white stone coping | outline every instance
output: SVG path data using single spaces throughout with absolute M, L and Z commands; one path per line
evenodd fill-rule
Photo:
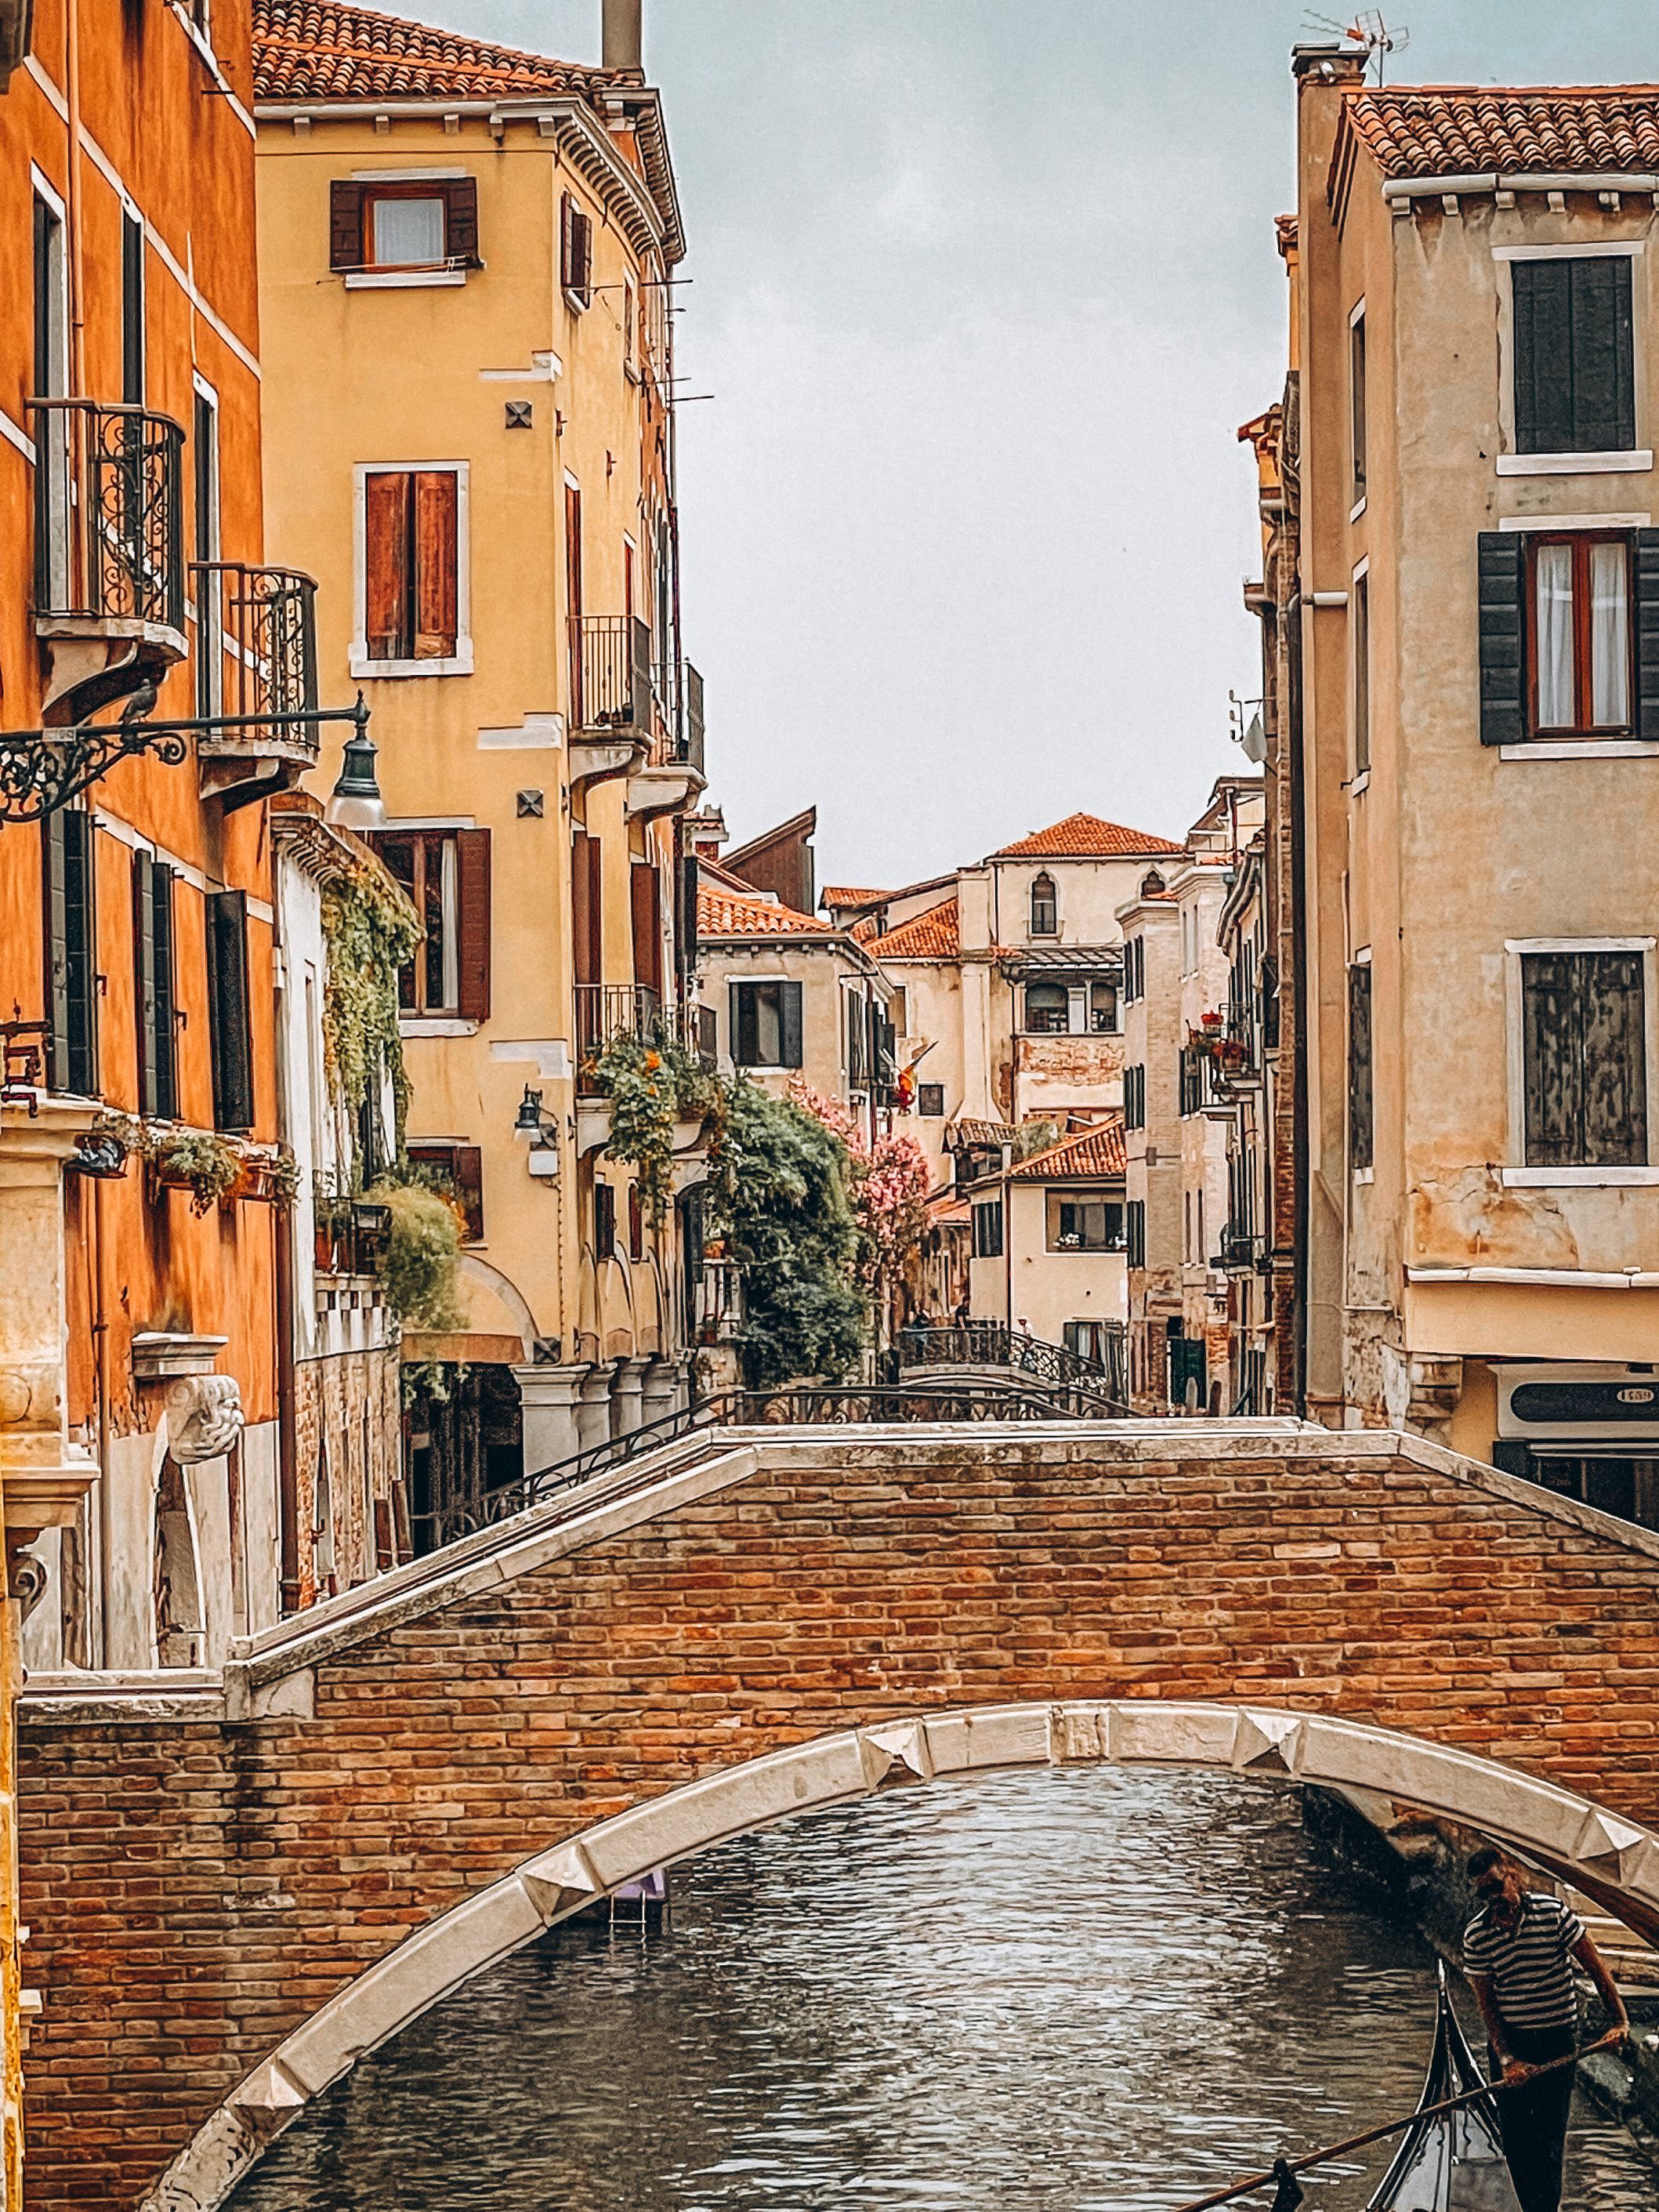
M 1360 1723 L 1271 1708 L 1148 1699 L 1015 1704 L 912 1716 L 831 1735 L 719 1772 L 622 1812 L 526 1858 L 517 1869 L 410 1935 L 330 1999 L 238 2084 L 145 2198 L 139 2212 L 214 2212 L 274 2136 L 315 2096 L 371 2051 L 468 1982 L 576 1911 L 627 1882 L 730 1838 L 803 1814 L 852 1802 L 890 1786 L 1019 1767 L 1095 1763 L 1206 1766 L 1303 1784 L 1370 1790 L 1456 1820 L 1625 1901 L 1640 1918 L 1659 1915 L 1659 1837 L 1577 1796 L 1475 1755 Z

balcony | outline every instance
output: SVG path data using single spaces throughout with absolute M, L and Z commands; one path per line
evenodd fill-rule
M 1233 1273 L 1255 1269 L 1261 1257 L 1261 1240 L 1253 1231 L 1230 1224 L 1222 1235 L 1219 1249 L 1212 1264 L 1224 1272 Z
M 64 398 L 39 398 L 28 402 L 36 446 L 34 605 L 35 632 L 51 648 L 51 667 L 42 720 L 49 727 L 83 721 L 99 708 L 137 693 L 185 658 L 182 468 L 185 431 L 172 419 L 137 406 Z
M 316 721 L 291 719 L 316 714 L 315 581 L 303 573 L 285 568 L 222 562 L 190 564 L 198 622 L 198 706 L 204 719 L 234 718 L 241 726 L 202 732 L 197 743 L 204 793 L 229 798 L 231 803 L 293 784 L 319 757 L 319 737 Z
M 580 984 L 575 986 L 575 1027 L 578 1095 L 587 1098 L 601 1096 L 596 1079 L 597 1066 L 607 1047 L 617 1039 L 630 1037 L 660 1044 L 665 1031 L 659 994 L 646 986 Z

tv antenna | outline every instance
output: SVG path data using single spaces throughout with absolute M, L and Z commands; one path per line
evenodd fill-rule
M 1411 38 L 1407 27 L 1390 30 L 1380 9 L 1364 9 L 1346 26 L 1337 19 L 1310 15 L 1304 18 L 1308 27 L 1327 30 L 1365 50 L 1368 67 L 1374 62 L 1378 88 L 1383 84 L 1386 57 L 1404 50 Z

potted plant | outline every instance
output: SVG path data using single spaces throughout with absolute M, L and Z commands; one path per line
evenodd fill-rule
M 241 1151 L 219 1133 L 170 1126 L 146 1128 L 144 1153 L 154 1186 L 158 1189 L 181 1188 L 190 1191 L 191 1212 L 204 1215 L 215 1204 L 233 1198 L 245 1178 L 246 1168 Z

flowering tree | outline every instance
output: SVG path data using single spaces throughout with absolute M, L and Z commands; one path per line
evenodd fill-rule
M 884 1305 L 918 1256 L 927 1226 L 926 1203 L 931 1182 L 926 1156 L 917 1140 L 908 1133 L 879 1136 L 872 1147 L 851 1112 L 796 1078 L 790 1083 L 790 1101 L 831 1131 L 846 1146 L 849 1169 L 849 1200 L 860 1237 L 860 1271 L 878 1306 Z

